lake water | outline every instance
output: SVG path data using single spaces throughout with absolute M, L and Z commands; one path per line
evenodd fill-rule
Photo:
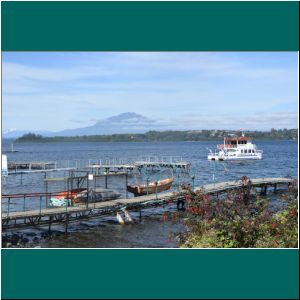
M 181 157 L 183 161 L 191 163 L 190 173 L 168 170 L 154 174 L 151 178 L 162 179 L 171 176 L 175 177 L 175 189 L 177 183 L 191 183 L 191 176 L 195 175 L 195 186 L 213 182 L 213 176 L 216 182 L 240 179 L 244 175 L 251 178 L 272 177 L 290 177 L 297 178 L 298 170 L 298 148 L 297 141 L 256 141 L 257 148 L 264 151 L 262 160 L 243 162 L 213 162 L 207 160 L 208 149 L 214 149 L 217 144 L 222 143 L 222 141 L 212 142 L 158 142 L 132 143 L 128 142 L 112 143 L 29 143 L 15 144 L 14 149 L 20 152 L 7 153 L 8 161 L 18 162 L 23 161 L 55 161 L 60 166 L 69 166 L 77 162 L 82 167 L 86 166 L 89 160 L 109 160 L 118 159 L 124 161 L 133 161 L 142 157 L 150 156 L 165 157 Z M 46 247 L 158 247 L 176 247 L 176 242 L 169 242 L 169 234 L 183 229 L 183 225 L 166 222 L 162 225 L 160 219 L 165 210 L 174 210 L 174 206 L 170 208 L 145 210 L 142 222 L 127 226 L 120 226 L 111 218 L 82 222 L 78 224 L 72 224 L 70 228 L 71 234 L 66 238 L 55 237 L 41 243 Z M 46 186 L 43 172 L 29 175 L 10 175 L 2 183 L 2 193 L 45 192 Z M 124 197 L 125 193 L 125 178 L 109 178 L 108 186 L 119 191 Z M 128 178 L 129 184 L 145 183 L 145 173 L 136 173 Z M 62 181 L 53 183 L 47 185 L 48 191 L 58 191 L 66 189 L 66 183 Z M 47 174 L 47 177 L 61 177 L 68 176 L 66 172 L 52 172 Z M 36 208 L 39 202 L 26 203 L 26 209 Z M 10 149 L 10 145 L 4 141 L 2 147 L 3 153 Z M 13 210 L 21 209 L 21 203 L 16 201 L 13 205 Z M 104 187 L 104 178 L 96 182 L 97 186 Z M 6 202 L 2 200 L 2 211 L 6 211 Z M 58 225 L 57 230 L 61 230 Z

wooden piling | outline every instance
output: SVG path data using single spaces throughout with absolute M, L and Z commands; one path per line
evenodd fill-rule
M 107 177 L 109 170 L 109 168 L 106 168 L 105 171 L 105 187 L 107 190 L 108 186 L 108 175 Z
M 128 184 L 128 173 L 126 173 L 125 178 L 125 185 L 126 195 L 126 199 L 128 199 L 128 192 L 127 188 Z
M 65 229 L 65 234 L 69 233 L 68 232 L 69 217 L 69 214 L 66 214 Z
M 52 216 L 49 216 L 49 221 L 48 230 L 48 234 L 51 235 L 51 226 L 52 220 Z

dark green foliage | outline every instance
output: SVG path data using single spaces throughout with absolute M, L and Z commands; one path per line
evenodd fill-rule
M 282 195 L 281 200 L 285 204 L 283 209 L 276 211 L 269 208 L 269 201 L 258 196 L 250 201 L 243 199 L 242 193 L 236 192 L 228 194 L 225 200 L 215 200 L 204 194 L 191 192 L 187 197 L 188 204 L 185 221 L 188 229 L 188 233 L 182 236 L 182 247 L 211 248 L 298 248 L 298 205 L 297 203 L 298 191 L 296 184 L 288 193 Z
M 127 134 L 97 135 L 65 137 L 44 137 L 32 133 L 26 134 L 16 140 L 16 142 L 144 142 L 167 141 L 205 141 L 216 140 L 221 141 L 227 134 L 232 133 L 236 134 L 240 136 L 240 131 L 222 130 L 195 130 L 191 131 L 151 131 L 141 134 L 135 134 L 131 133 Z M 291 139 L 297 139 L 298 135 L 298 129 L 281 129 L 277 130 L 273 129 L 270 131 L 250 131 L 245 134 L 256 139 L 271 139 L 269 140 L 280 139 L 284 140 Z
M 30 133 L 28 133 L 17 139 L 18 142 L 30 142 L 41 141 L 43 140 L 43 136 L 38 134 Z

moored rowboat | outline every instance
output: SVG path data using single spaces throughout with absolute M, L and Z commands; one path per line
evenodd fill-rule
M 144 184 L 132 186 L 127 186 L 127 191 L 131 192 L 132 193 L 136 196 L 140 196 L 143 195 L 156 193 L 156 189 L 158 193 L 159 192 L 164 191 L 170 189 L 174 180 L 173 178 L 168 178 L 163 180 L 157 181 L 157 187 L 155 182 L 149 182 L 148 185 Z

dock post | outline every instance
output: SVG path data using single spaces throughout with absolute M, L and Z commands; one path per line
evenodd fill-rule
M 105 187 L 107 190 L 108 186 L 108 172 L 109 168 L 105 168 L 105 173 L 106 171 L 105 178 Z
M 263 185 L 262 187 L 261 185 L 261 190 L 260 194 L 262 195 L 266 195 L 267 193 L 267 185 Z
M 68 232 L 68 227 L 69 219 L 69 215 L 67 212 L 66 216 L 65 227 L 65 234 L 69 233 Z
M 156 191 L 156 201 L 158 198 L 158 183 L 159 182 L 155 181 Z
M 275 182 L 274 187 L 274 193 L 278 192 L 277 191 L 277 184 Z
M 10 198 L 9 196 L 8 200 L 7 204 L 8 203 L 7 213 L 7 217 L 9 217 L 10 209 Z
M 23 202 L 23 211 L 25 211 L 25 205 L 26 195 L 24 193 Z
M 147 175 L 146 182 L 146 188 L 147 196 L 149 193 L 148 187 L 149 183 L 149 180 Z
M 195 176 L 192 176 L 192 191 L 194 191 L 195 187 Z
M 126 192 L 126 200 L 128 197 L 128 192 L 127 188 L 128 184 L 128 174 L 127 171 L 125 176 L 126 178 L 125 177 L 126 183 L 125 181 L 126 188 L 125 186 Z
M 40 209 L 39 207 L 40 214 L 41 216 L 42 203 L 42 196 L 40 196 Z
M 266 193 L 266 189 L 265 185 L 261 185 L 260 195 L 264 195 Z
M 22 184 L 22 173 L 23 175 L 22 171 L 20 175 L 21 175 L 21 186 Z
M 86 206 L 87 210 L 88 209 L 89 197 L 89 182 L 88 173 L 87 175 L 87 191 Z
M 50 236 L 51 232 L 51 228 L 52 216 L 49 216 L 49 220 L 48 233 Z
M 48 183 L 49 182 L 45 181 L 46 196 L 46 205 L 45 203 L 47 209 L 48 205 Z

